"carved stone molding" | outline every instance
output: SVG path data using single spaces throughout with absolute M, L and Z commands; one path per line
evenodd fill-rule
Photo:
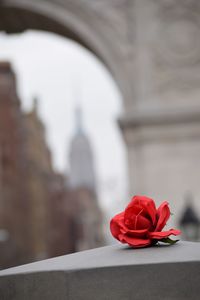
M 200 28 L 200 2 L 196 0 L 186 1 L 181 1 L 169 0 L 163 0 L 161 1 L 154 1 L 155 7 L 155 14 L 156 22 L 154 36 L 152 40 L 151 48 L 150 53 L 151 51 L 152 65 L 153 65 L 152 72 L 153 83 L 152 92 L 158 94 L 167 93 L 172 90 L 197 89 L 199 88 L 200 80 L 200 34 L 199 36 Z
M 200 27 L 200 18 L 199 20 L 200 9 L 197 11 L 193 9 L 186 7 L 175 6 L 167 9 L 162 7 L 159 11 L 159 15 L 158 17 L 159 23 L 157 32 L 160 43 L 158 43 L 157 51 L 157 55 L 161 58 L 163 62 L 172 66 L 185 67 L 183 66 L 192 65 L 200 62 L 200 37 L 199 33 Z

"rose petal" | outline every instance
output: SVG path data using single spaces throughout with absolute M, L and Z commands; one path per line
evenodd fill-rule
M 123 212 L 121 213 L 120 213 L 116 215 L 111 219 L 110 224 L 110 230 L 112 234 L 115 238 L 119 240 L 119 235 L 121 234 L 121 230 L 120 230 L 121 228 L 119 224 L 120 223 L 121 223 L 124 218 L 124 212 Z
M 150 229 L 152 225 L 149 219 L 145 217 L 142 215 L 142 211 L 145 210 L 141 207 L 136 205 L 137 206 L 133 206 L 126 209 L 124 215 L 124 222 L 127 227 L 132 230 Z
M 124 218 L 127 219 L 131 218 L 133 214 L 134 215 L 137 215 L 142 214 L 142 211 L 144 216 L 147 215 L 143 213 L 144 209 L 142 206 L 137 205 L 133 205 L 131 206 L 126 208 L 124 212 Z
M 151 244 L 151 239 L 144 239 L 133 237 L 128 236 L 126 235 L 122 235 L 124 236 L 120 236 L 120 240 L 122 243 L 126 243 L 133 247 L 138 248 L 147 246 Z
M 135 237 L 146 238 L 148 234 L 148 229 L 136 230 L 131 230 L 127 228 L 125 229 L 121 228 L 121 233 L 124 234 L 125 234 L 131 237 Z
M 128 207 L 124 212 L 124 222 L 128 228 L 129 226 L 132 230 L 134 226 L 133 219 L 132 221 L 133 216 L 138 215 L 142 212 L 143 208 L 141 206 L 135 205 L 131 207 Z
M 148 232 L 148 229 L 134 230 L 129 229 L 124 223 L 124 212 L 118 214 L 111 220 L 110 225 L 110 229 L 113 236 L 119 240 L 119 234 L 128 234 L 131 236 L 142 237 L 146 237 Z
M 166 224 L 166 223 L 170 216 L 170 210 L 168 204 L 167 200 L 166 202 L 165 200 L 159 207 L 157 211 L 158 219 L 157 224 L 155 230 L 156 231 L 161 231 Z
M 173 229 L 169 229 L 171 230 L 160 232 L 151 232 L 149 233 L 149 237 L 152 239 L 157 239 L 157 240 L 165 238 L 171 235 L 180 235 L 181 233 L 181 231 L 179 230 Z
M 137 195 L 133 197 L 130 203 L 127 207 L 126 209 L 127 209 L 136 205 L 138 205 L 144 208 L 144 212 L 149 216 L 153 224 L 154 225 L 155 225 L 156 219 L 156 207 L 153 199 L 150 198 L 145 196 L 139 196 Z

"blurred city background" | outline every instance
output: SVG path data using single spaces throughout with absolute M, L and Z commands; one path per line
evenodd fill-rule
M 200 237 L 200 184 L 200 66 L 199 62 L 200 44 L 200 5 L 197 0 L 185 0 L 181 2 L 170 0 L 149 1 L 145 0 L 96 0 L 65 0 L 15 1 L 5 0 L 0 2 L 0 269 L 41 259 L 107 245 L 114 242 L 109 233 L 109 221 L 112 216 L 123 209 L 133 194 L 144 194 L 155 199 L 158 206 L 163 199 L 169 201 L 173 215 L 167 227 L 177 226 L 183 230 L 182 239 L 198 241 Z

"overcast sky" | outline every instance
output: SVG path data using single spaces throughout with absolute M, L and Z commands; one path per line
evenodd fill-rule
M 68 157 L 70 141 L 75 129 L 75 124 L 74 111 L 77 105 L 80 105 L 83 111 L 83 118 L 85 131 L 90 139 L 94 153 L 99 192 L 99 200 L 102 206 L 108 211 L 118 211 L 125 200 L 127 186 L 126 173 L 126 154 L 124 145 L 116 121 L 122 112 L 123 108 L 121 97 L 119 92 L 110 74 L 101 62 L 91 53 L 83 47 L 72 41 L 53 34 L 33 31 L 29 31 L 19 35 L 7 35 L 3 33 L 0 34 L 0 60 L 8 60 L 12 62 L 15 71 L 17 75 L 18 93 L 22 102 L 23 109 L 27 111 L 32 108 L 33 97 L 38 97 L 39 101 L 39 113 L 46 127 L 47 140 L 53 155 L 53 162 L 55 169 L 67 173 L 69 169 Z

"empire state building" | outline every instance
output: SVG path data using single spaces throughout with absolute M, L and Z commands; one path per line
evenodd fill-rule
M 72 189 L 81 188 L 87 188 L 96 194 L 96 180 L 94 167 L 93 154 L 91 147 L 90 142 L 87 136 L 84 131 L 82 121 L 82 113 L 80 108 L 76 108 L 76 131 L 71 143 L 70 156 L 70 185 Z
M 84 250 L 101 246 L 105 244 L 102 225 L 103 225 L 103 216 L 97 200 L 96 183 L 93 154 L 89 140 L 83 129 L 82 118 L 82 114 L 79 107 L 76 111 L 76 127 L 74 136 L 71 143 L 70 154 L 70 174 L 69 178 L 70 182 L 70 186 L 72 190 L 73 202 L 76 207 L 75 209 L 76 213 L 77 227 L 81 229 L 81 233 L 77 242 L 76 249 L 77 251 Z

